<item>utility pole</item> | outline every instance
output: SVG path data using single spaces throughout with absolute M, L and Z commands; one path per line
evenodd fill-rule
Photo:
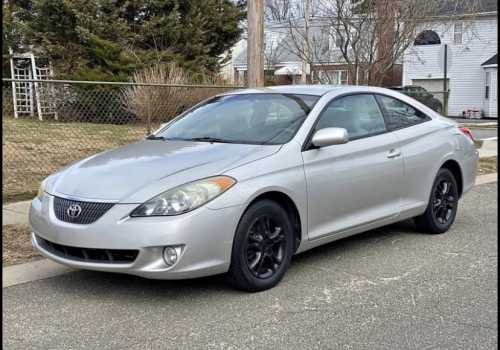
M 264 52 L 263 48 L 264 32 L 264 0 L 248 0 L 248 15 L 247 19 L 248 25 L 247 56 L 248 87 L 260 87 L 264 86 Z
M 307 83 L 307 74 L 308 62 L 311 54 L 310 51 L 310 29 L 309 31 L 310 25 L 310 15 L 311 11 L 310 6 L 310 0 L 304 0 L 304 16 L 305 38 L 305 44 L 304 51 L 305 55 L 304 55 L 302 63 L 301 81 L 302 85 Z

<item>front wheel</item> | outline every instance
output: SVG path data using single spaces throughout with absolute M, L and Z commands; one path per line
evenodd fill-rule
M 455 219 L 458 207 L 458 196 L 459 198 L 457 183 L 453 174 L 449 169 L 443 168 L 439 170 L 439 171 L 434 182 L 428 205 L 424 214 L 417 217 L 414 220 L 418 230 L 425 232 L 437 234 L 446 232 L 451 226 Z
M 228 275 L 236 288 L 247 291 L 254 292 L 260 291 L 274 287 L 283 277 L 290 264 L 293 253 L 293 229 L 286 211 L 276 202 L 265 199 L 251 205 L 244 214 L 241 219 L 236 232 L 233 245 L 231 264 Z

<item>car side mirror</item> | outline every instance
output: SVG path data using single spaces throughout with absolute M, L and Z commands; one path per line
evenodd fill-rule
M 349 138 L 347 130 L 343 128 L 324 128 L 315 132 L 312 138 L 312 144 L 316 147 L 324 147 L 333 145 L 344 144 L 348 142 Z

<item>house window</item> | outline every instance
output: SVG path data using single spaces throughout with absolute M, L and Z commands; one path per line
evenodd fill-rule
M 488 100 L 489 98 L 490 93 L 491 77 L 491 72 L 486 72 L 486 77 L 485 94 L 485 99 Z
M 414 46 L 421 45 L 436 45 L 441 44 L 440 38 L 438 34 L 435 32 L 431 30 L 425 30 L 420 33 L 417 36 L 414 42 Z
M 347 85 L 348 83 L 348 74 L 347 70 L 335 70 L 337 71 L 333 71 L 333 84 L 338 85 Z
M 317 70 L 313 76 L 315 78 L 315 82 L 322 84 L 343 85 L 348 85 L 348 70 Z
M 462 44 L 463 34 L 463 24 L 461 23 L 455 23 L 454 26 L 454 44 Z

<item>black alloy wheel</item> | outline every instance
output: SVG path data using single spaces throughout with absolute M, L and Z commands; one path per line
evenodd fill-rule
M 282 206 L 273 200 L 263 199 L 252 204 L 244 213 L 238 225 L 233 244 L 231 263 L 228 276 L 235 287 L 242 290 L 253 292 L 260 291 L 274 287 L 283 277 L 290 264 L 294 249 L 293 245 L 294 239 L 293 229 L 290 218 Z
M 450 179 L 441 178 L 434 188 L 433 199 L 432 204 L 433 214 L 437 222 L 442 225 L 446 225 L 452 218 L 454 211 L 455 213 L 457 202 L 457 198 L 453 190 L 454 185 Z
M 276 222 L 276 219 L 268 215 L 261 215 L 255 219 L 249 229 L 246 247 L 247 257 L 247 266 L 255 277 L 263 279 L 271 277 L 279 268 L 283 262 L 287 242 L 284 235 L 282 223 Z
M 450 228 L 454 221 L 457 213 L 459 196 L 457 183 L 454 175 L 448 168 L 441 168 L 438 173 L 435 179 L 426 211 L 421 215 L 414 219 L 417 229 L 423 232 L 434 233 L 444 233 Z

